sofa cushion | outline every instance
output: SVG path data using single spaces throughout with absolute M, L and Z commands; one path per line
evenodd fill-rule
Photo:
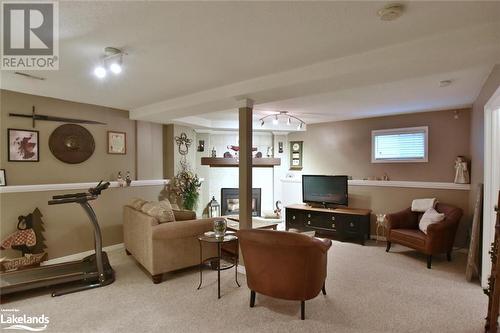
M 141 210 L 142 206 L 146 203 L 146 201 L 140 198 L 133 198 L 130 204 L 128 205 L 137 210 Z
M 171 222 L 175 221 L 175 216 L 169 201 L 168 200 L 164 200 L 159 202 L 147 202 L 141 207 L 141 211 L 148 215 L 153 217 L 157 219 L 159 223 Z
M 390 240 L 397 242 L 403 245 L 418 249 L 422 249 L 425 248 L 426 236 L 424 233 L 417 229 L 392 229 L 390 235 Z
M 423 215 L 420 220 L 419 223 L 419 228 L 423 233 L 427 234 L 427 229 L 430 224 L 437 223 L 441 221 L 445 218 L 445 214 L 437 212 L 434 208 L 429 208 Z

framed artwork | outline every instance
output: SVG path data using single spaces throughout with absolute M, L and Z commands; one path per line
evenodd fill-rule
M 8 162 L 39 162 L 39 132 L 34 130 L 12 129 L 8 129 L 7 133 L 8 139 L 7 141 L 8 145 Z
M 108 154 L 126 154 L 127 147 L 126 146 L 126 133 L 124 132 L 108 131 L 107 133 L 108 137 L 107 141 L 108 145 Z
M 302 170 L 303 166 L 303 141 L 290 141 L 290 170 Z
M 7 184 L 6 178 L 6 174 L 5 169 L 0 169 L 0 186 L 6 186 Z

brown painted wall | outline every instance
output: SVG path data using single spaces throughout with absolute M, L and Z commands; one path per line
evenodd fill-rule
M 476 100 L 473 105 L 471 117 L 471 133 L 470 148 L 472 160 L 471 173 L 471 179 L 470 208 L 472 212 L 479 183 L 484 183 L 484 107 L 485 105 L 493 94 L 500 86 L 500 64 L 497 64 L 493 69 L 483 86 Z
M 470 156 L 470 109 L 460 109 L 458 119 L 454 119 L 454 110 L 440 111 L 354 120 L 308 125 L 306 132 L 289 134 L 289 140 L 304 140 L 304 173 L 321 174 L 346 174 L 358 179 L 373 177 L 383 177 L 384 173 L 388 174 L 391 180 L 454 182 L 454 161 L 457 155 Z M 456 244 L 463 247 L 466 243 L 470 214 L 468 203 L 469 191 L 449 190 L 391 188 L 387 187 L 349 186 L 350 206 L 355 207 L 372 209 L 374 213 L 391 213 L 410 206 L 412 198 L 436 197 L 441 201 L 463 208 L 465 214 L 458 232 Z M 411 127 L 429 125 L 429 163 L 371 163 L 371 130 Z M 375 234 L 375 226 L 372 216 L 372 234 Z
M 101 179 L 107 180 L 115 179 L 118 171 L 130 171 L 133 177 L 136 171 L 136 154 L 135 121 L 129 119 L 126 111 L 91 105 L 1 90 L 0 143 L 0 168 L 6 168 L 8 185 L 90 182 L 96 182 Z M 80 192 L 81 190 L 55 191 L 20 193 L 0 193 L 0 239 L 16 230 L 17 216 L 28 214 L 38 207 L 44 216 L 46 245 L 49 258 L 55 258 L 93 249 L 92 228 L 83 210 L 75 204 L 48 206 L 47 202 L 53 195 Z M 8 117 L 9 112 L 30 114 L 32 105 L 36 105 L 37 113 L 49 115 L 101 121 L 109 125 L 82 125 L 93 134 L 96 146 L 94 154 L 86 161 L 80 164 L 74 165 L 64 163 L 55 158 L 50 151 L 48 145 L 49 134 L 62 123 L 41 121 L 36 123 L 36 130 L 40 131 L 40 162 L 7 162 L 7 128 L 31 129 L 31 121 L 27 119 Z M 163 189 L 162 185 L 148 187 L 114 188 L 106 190 L 98 200 L 91 202 L 97 214 L 102 231 L 104 246 L 122 243 L 122 208 L 134 197 L 141 197 L 147 200 L 157 200 Z M 158 163 L 145 171 L 147 178 L 162 173 L 162 145 L 153 145 L 142 142 L 148 149 L 141 152 L 141 162 Z M 107 130 L 127 132 L 127 155 L 107 155 Z M 18 251 L 2 251 L 2 256 L 16 256 Z M 158 125 L 155 133 L 161 133 L 161 125 Z
M 351 176 L 355 179 L 361 179 L 371 177 L 382 177 L 386 171 L 391 180 L 435 181 L 446 182 L 452 182 L 454 178 L 454 161 L 457 155 L 469 156 L 470 128 L 470 109 L 461 109 L 459 113 L 459 118 L 454 120 L 454 110 L 430 112 L 355 120 L 308 125 L 305 132 L 289 134 L 289 140 L 304 140 L 304 173 L 337 174 L 346 174 Z M 376 130 L 408 127 L 429 126 L 429 163 L 371 163 L 371 131 Z
M 50 98 L 26 94 L 1 89 L 0 94 L 1 121 L 0 150 L 0 168 L 6 169 L 8 185 L 80 182 L 86 182 L 97 181 L 101 179 L 115 179 L 119 169 L 123 172 L 130 171 L 132 176 L 135 177 L 135 141 L 135 121 L 129 119 L 126 111 Z M 49 137 L 53 130 L 63 124 L 58 122 L 38 121 L 35 130 L 39 130 L 40 150 L 40 162 L 8 162 L 7 139 L 7 129 L 12 128 L 32 130 L 31 119 L 9 117 L 8 113 L 19 113 L 30 114 L 33 104 L 36 108 L 36 112 L 40 114 L 63 117 L 94 120 L 106 123 L 108 125 L 82 125 L 93 134 L 95 142 L 95 150 L 92 156 L 85 162 L 73 165 L 62 162 L 55 158 L 50 151 L 48 144 Z M 127 133 L 127 155 L 115 155 L 107 154 L 107 130 L 113 130 Z

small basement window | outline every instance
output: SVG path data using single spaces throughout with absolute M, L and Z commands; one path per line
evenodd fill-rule
M 405 128 L 382 130 L 372 130 L 372 163 L 387 163 L 410 162 L 428 162 L 428 126 L 419 127 Z

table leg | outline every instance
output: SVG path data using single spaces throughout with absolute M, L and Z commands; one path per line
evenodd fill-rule
M 200 254 L 200 266 L 199 264 L 200 280 L 199 285 L 197 289 L 198 291 L 201 287 L 202 283 L 202 276 L 203 264 L 202 249 L 202 245 L 200 240 L 198 240 L 199 244 Z
M 238 263 L 239 259 L 238 254 L 239 248 L 238 243 L 236 240 L 237 248 L 236 246 L 235 263 L 235 280 L 238 287 L 241 287 L 238 281 Z
M 217 269 L 218 273 L 217 277 L 218 291 L 218 299 L 220 299 L 221 298 L 220 293 L 220 275 L 221 257 L 221 247 L 220 242 L 217 242 L 217 246 L 218 262 Z

